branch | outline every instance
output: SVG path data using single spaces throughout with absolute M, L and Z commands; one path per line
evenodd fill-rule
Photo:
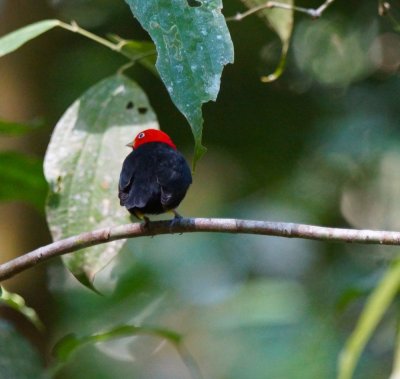
M 298 238 L 325 241 L 333 241 L 347 243 L 354 243 L 388 245 L 400 245 L 400 232 L 390 231 L 380 231 L 334 228 L 292 223 L 231 219 L 191 218 L 183 218 L 170 221 L 157 221 L 146 223 L 135 223 L 106 228 L 84 233 L 61 240 L 39 248 L 5 263 L 0 265 L 0 281 L 10 278 L 18 273 L 56 256 L 60 256 L 80 249 L 121 239 L 160 235 L 165 234 L 200 232 L 213 232 L 239 234 L 239 233 L 294 238 Z
M 327 0 L 317 8 L 307 8 L 296 6 L 290 4 L 273 1 L 268 1 L 264 4 L 252 8 L 247 11 L 242 13 L 238 13 L 234 16 L 226 18 L 226 21 L 240 21 L 244 18 L 265 9 L 277 8 L 295 11 L 309 15 L 313 18 L 317 18 L 321 17 L 326 8 L 334 2 L 334 0 Z

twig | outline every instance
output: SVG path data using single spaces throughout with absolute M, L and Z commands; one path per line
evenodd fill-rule
M 244 18 L 265 9 L 279 8 L 282 9 L 296 11 L 301 13 L 305 13 L 313 18 L 317 18 L 321 17 L 326 8 L 334 2 L 334 0 L 326 0 L 322 5 L 317 8 L 306 8 L 284 3 L 273 1 L 268 1 L 264 4 L 252 8 L 245 12 L 236 14 L 235 16 L 229 17 L 226 18 L 226 21 L 240 21 Z
M 105 38 L 99 36 L 89 31 L 82 28 L 73 20 L 70 24 L 60 21 L 59 22 L 59 26 L 64 29 L 81 35 L 89 39 L 109 48 L 114 51 L 119 53 L 125 56 L 131 60 L 131 62 L 135 62 L 152 55 L 155 55 L 155 52 L 147 52 L 142 54 L 138 54 L 134 59 L 122 48 L 126 45 L 128 41 L 121 39 L 116 43 L 113 42 Z
M 171 221 L 159 221 L 151 222 L 146 225 L 142 223 L 135 223 L 100 229 L 64 239 L 39 248 L 5 263 L 0 265 L 0 281 L 7 279 L 22 271 L 34 266 L 51 258 L 76 251 L 83 248 L 120 239 L 167 234 L 198 232 L 213 232 L 238 234 L 240 233 L 305 239 L 351 243 L 391 245 L 400 245 L 400 232 L 390 231 L 380 231 L 334 228 L 301 224 L 278 222 L 232 219 L 192 218 L 184 218 Z

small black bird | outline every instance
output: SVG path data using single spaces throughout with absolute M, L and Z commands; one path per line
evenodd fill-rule
M 145 214 L 160 214 L 165 212 L 172 211 L 176 217 L 181 217 L 175 210 L 184 198 L 192 180 L 190 169 L 186 161 L 167 134 L 159 130 L 153 129 L 148 129 L 139 133 L 131 144 L 127 144 L 134 149 L 124 160 L 119 182 L 119 193 L 120 205 L 126 207 L 130 213 L 143 220 L 149 222 Z

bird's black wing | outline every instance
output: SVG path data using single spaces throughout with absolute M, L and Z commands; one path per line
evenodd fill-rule
M 157 170 L 157 180 L 161 188 L 161 203 L 164 209 L 167 210 L 173 209 L 177 207 L 184 197 L 188 188 L 192 182 L 192 178 L 190 170 L 184 157 L 178 152 L 171 149 L 168 149 L 164 154 L 160 152 L 159 163 Z
M 120 205 L 122 206 L 126 205 L 129 197 L 129 193 L 134 179 L 137 163 L 133 152 L 131 152 L 126 158 L 123 164 L 120 176 L 119 184 L 119 188 L 118 194 L 120 201 Z
M 135 208 L 142 209 L 151 213 L 157 213 L 158 209 L 154 209 L 154 203 L 160 196 L 160 189 L 155 176 L 155 157 L 148 147 L 144 146 L 132 152 L 124 161 L 120 177 L 119 188 L 119 192 L 120 204 L 125 206 L 129 210 Z

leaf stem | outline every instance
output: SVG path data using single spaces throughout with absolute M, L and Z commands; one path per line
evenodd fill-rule
M 147 52 L 133 57 L 127 52 L 123 50 L 123 47 L 129 42 L 121 38 L 120 38 L 117 43 L 113 43 L 113 42 L 105 38 L 99 36 L 89 31 L 82 28 L 73 20 L 70 24 L 60 21 L 59 22 L 59 26 L 64 29 L 83 36 L 108 48 L 114 51 L 123 55 L 130 60 L 127 64 L 121 67 L 118 71 L 119 73 L 122 72 L 128 68 L 135 62 L 153 55 L 156 53 L 153 51 Z
M 59 26 L 69 31 L 79 34 L 100 44 L 109 48 L 114 51 L 118 52 L 122 52 L 121 51 L 123 45 L 123 41 L 116 44 L 91 32 L 86 30 L 82 28 L 74 21 L 71 22 L 71 24 L 65 23 L 61 21 L 60 20 L 59 25 Z

